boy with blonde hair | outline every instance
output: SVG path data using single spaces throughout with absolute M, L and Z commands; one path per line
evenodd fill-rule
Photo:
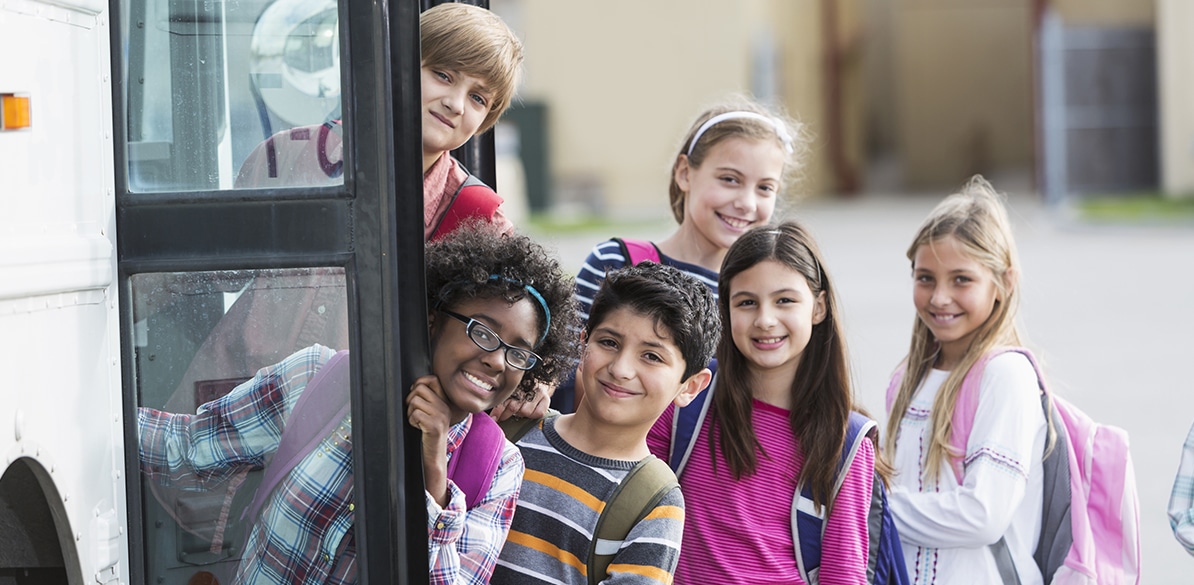
M 422 68 L 420 105 L 422 125 L 424 188 L 424 239 L 438 238 L 470 219 L 483 219 L 508 233 L 513 227 L 500 207 L 502 200 L 492 189 L 473 177 L 449 154 L 473 137 L 492 128 L 510 104 L 520 77 L 523 58 L 522 43 L 500 17 L 486 9 L 463 3 L 444 3 L 428 9 L 420 17 Z M 237 188 L 256 188 L 339 185 L 343 182 L 343 131 L 340 119 L 321 124 L 279 131 L 256 147 L 244 162 L 235 182 Z

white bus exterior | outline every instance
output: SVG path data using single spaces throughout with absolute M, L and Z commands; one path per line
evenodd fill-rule
M 0 136 L 0 398 L 0 452 L 5 471 L 0 482 L 0 581 L 107 583 L 127 582 L 128 550 L 123 427 L 113 161 L 110 25 L 107 3 L 100 0 L 8 0 L 0 4 L 0 97 L 8 107 Z

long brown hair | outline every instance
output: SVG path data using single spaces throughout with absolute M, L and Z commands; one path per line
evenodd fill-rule
M 736 346 L 729 332 L 731 285 L 735 276 L 764 261 L 774 260 L 800 273 L 806 280 L 814 296 L 824 292 L 825 318 L 815 325 L 791 384 L 792 407 L 789 417 L 790 426 L 804 454 L 804 462 L 796 482 L 810 486 L 815 505 L 819 507 L 827 504 L 832 493 L 850 412 L 854 408 L 845 341 L 837 314 L 835 292 L 816 243 L 808 232 L 798 223 L 789 221 L 776 226 L 764 226 L 747 232 L 730 247 L 721 267 L 718 304 L 724 331 L 718 350 L 718 380 L 712 403 L 713 430 L 710 434 L 711 452 L 719 447 L 735 479 L 754 473 L 761 446 L 753 430 L 752 406 L 754 379 L 750 362 Z M 719 437 L 717 446 L 713 444 L 715 434 Z

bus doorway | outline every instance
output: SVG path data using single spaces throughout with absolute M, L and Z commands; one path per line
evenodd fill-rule
M 168 2 L 119 0 L 113 13 L 115 161 L 122 360 L 131 581 L 135 583 L 230 583 L 244 552 L 260 472 L 224 475 L 197 468 L 182 476 L 142 473 L 144 425 L 148 412 L 190 413 L 242 386 L 261 369 L 312 345 L 351 350 L 351 408 L 342 425 L 353 446 L 319 445 L 351 467 L 356 489 L 345 498 L 351 519 L 326 528 L 318 545 L 320 565 L 333 573 L 348 546 L 357 552 L 354 570 L 362 582 L 425 582 L 428 572 L 426 534 L 411 528 L 425 526 L 418 436 L 405 426 L 400 391 L 426 369 L 426 316 L 422 272 L 422 231 L 416 227 L 422 205 L 417 2 L 364 3 L 323 0 L 243 0 L 239 2 Z M 223 451 L 221 456 L 257 456 L 253 441 Z M 152 445 L 168 458 L 192 445 Z M 258 436 L 237 428 L 236 437 Z

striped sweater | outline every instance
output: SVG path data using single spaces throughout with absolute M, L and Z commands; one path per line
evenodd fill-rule
M 511 530 L 491 580 L 491 584 L 561 584 L 584 585 L 588 582 L 586 567 L 589 547 L 600 514 L 619 483 L 638 461 L 613 460 L 587 455 L 565 442 L 554 428 L 554 418 L 529 431 L 518 443 L 526 464 L 526 471 Z M 670 584 L 678 558 L 684 523 L 683 499 L 678 488 L 666 494 L 656 507 L 632 529 L 609 567 L 610 574 L 602 584 Z

